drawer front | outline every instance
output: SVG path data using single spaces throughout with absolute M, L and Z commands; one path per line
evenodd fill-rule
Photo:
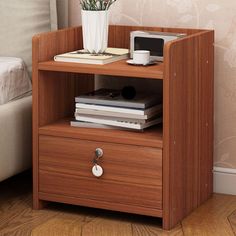
M 140 185 L 130 184 L 105 180 L 101 179 L 86 178 L 75 176 L 50 172 L 41 170 L 39 173 L 39 193 L 47 193 L 53 196 L 65 196 L 70 197 L 74 199 L 78 199 L 78 204 L 80 201 L 80 199 L 93 200 L 97 201 L 99 206 L 99 202 L 105 202 L 115 204 L 121 204 L 129 206 L 134 206 L 148 208 L 158 209 L 162 209 L 162 188 L 157 186 L 153 187 Z M 116 208 L 111 207 L 112 210 Z
M 103 157 L 99 160 L 99 164 L 103 167 L 104 173 L 100 179 L 127 183 L 132 184 L 139 184 L 147 186 L 162 186 L 162 150 L 155 148 L 141 147 L 129 145 L 114 144 L 110 143 L 96 142 L 66 138 L 62 138 L 47 136 L 40 136 L 39 141 L 39 169 L 63 174 L 67 174 L 75 176 L 92 178 L 96 180 L 92 173 L 93 162 L 92 161 L 95 155 L 95 149 L 100 147 L 103 151 Z
M 162 209 L 162 153 L 160 149 L 142 147 L 99 142 L 94 142 L 75 139 L 46 136 L 40 136 L 39 141 L 39 192 L 59 196 L 65 196 L 80 199 L 86 199 L 127 205 L 140 206 L 148 208 Z M 94 177 L 92 173 L 93 161 L 96 148 L 101 148 L 103 151 L 103 156 L 99 162 L 104 170 L 104 174 L 99 178 Z

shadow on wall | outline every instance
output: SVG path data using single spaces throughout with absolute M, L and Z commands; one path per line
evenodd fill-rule
M 58 25 L 59 29 L 68 27 L 69 24 L 68 23 L 69 19 L 68 21 L 69 15 L 68 16 L 69 11 L 68 8 L 69 3 L 67 2 L 70 0 L 57 0 L 57 5 L 58 21 Z M 78 0 L 76 1 L 80 2 Z

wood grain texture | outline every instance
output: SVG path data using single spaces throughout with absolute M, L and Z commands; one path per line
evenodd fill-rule
M 101 141 L 111 143 L 128 144 L 138 146 L 150 147 L 163 148 L 162 131 L 162 127 L 163 126 L 159 125 L 155 128 L 148 129 L 143 132 L 136 132 L 123 130 L 111 129 L 104 129 L 82 128 L 76 128 L 70 126 L 70 121 L 72 118 L 67 119 L 63 119 L 53 123 L 49 125 L 44 126 L 39 129 L 39 135 L 49 135 L 57 137 L 78 138 L 78 139 L 96 141 Z
M 204 236 L 202 235 L 211 236 L 233 236 L 236 228 L 236 196 L 229 196 L 216 194 L 199 208 L 192 213 L 176 227 L 169 231 L 162 230 L 161 220 L 151 217 L 120 213 L 108 211 L 54 203 L 49 204 L 43 210 L 39 211 L 32 210 L 31 206 L 32 202 L 31 176 L 28 174 L 21 175 L 0 183 L 0 236 L 73 236 L 77 235 L 86 236 L 94 236 L 94 232 L 98 235 L 107 235 L 111 236 L 130 235 L 130 229 L 133 236 L 181 236 L 185 235 Z
M 32 183 L 31 178 L 32 178 L 30 173 L 26 173 L 21 175 L 5 181 L 0 183 L 0 236 L 30 236 L 32 229 L 40 224 L 45 222 L 57 214 L 49 209 L 45 209 L 45 212 L 32 210 L 32 188 L 31 190 Z
M 83 223 L 84 217 L 80 215 L 78 215 L 65 213 L 63 214 L 59 214 L 54 217 L 36 228 L 32 230 L 31 236 L 41 236 L 45 235 L 56 236 L 63 236 L 67 235 L 72 236 L 76 236 L 81 235 L 84 222 Z
M 236 209 L 234 212 L 227 217 L 230 224 L 233 232 L 235 236 L 236 234 Z
M 78 76 L 73 74 L 63 73 L 39 72 L 39 79 L 38 83 L 39 95 L 38 99 L 39 113 L 38 112 L 39 120 L 39 127 L 49 124 L 65 117 L 72 117 L 75 109 L 74 105 L 74 101 L 75 97 L 79 95 L 93 90 L 93 78 L 88 75 L 84 75 L 83 78 L 77 79 Z
M 39 173 L 40 182 L 39 185 L 39 192 L 46 193 L 53 195 L 58 195 L 71 197 L 78 198 L 78 206 L 79 204 L 79 199 L 89 199 L 97 201 L 99 209 L 99 201 L 110 202 L 115 208 L 111 207 L 111 210 L 118 210 L 115 207 L 116 203 L 121 204 L 127 205 L 127 209 L 129 205 L 157 209 L 162 210 L 162 188 L 158 186 L 156 187 L 151 187 L 147 186 L 130 184 L 126 183 L 122 183 L 111 181 L 105 179 L 85 178 L 77 176 L 62 174 L 40 170 Z
M 211 196 L 212 192 L 213 145 L 213 77 L 213 42 L 213 31 L 200 33 L 166 44 L 165 51 L 164 105 L 163 152 L 163 169 L 163 191 L 164 227 L 168 229 L 176 224 L 194 209 Z
M 34 209 L 40 209 L 42 206 L 39 199 L 38 194 L 38 134 L 39 122 L 39 118 L 38 113 L 39 115 L 38 98 L 38 68 L 39 48 L 39 39 L 38 37 L 34 37 L 32 41 L 32 132 L 33 158 L 32 162 L 33 168 L 33 200 L 33 205 Z
M 120 210 L 120 204 L 126 204 L 125 208 L 131 212 L 145 212 L 145 209 L 141 211 L 141 207 L 154 208 L 146 210 L 150 214 L 159 216 L 162 209 L 162 149 L 146 148 L 135 146 L 122 145 L 111 143 L 96 142 L 86 141 L 68 138 L 59 138 L 48 136 L 40 136 L 39 141 L 39 169 L 43 171 L 40 177 L 40 192 L 51 194 L 48 199 L 46 195 L 42 198 L 49 201 L 53 195 L 58 195 L 72 197 L 74 198 L 74 204 L 84 204 L 82 199 L 98 201 L 96 206 L 101 208 L 101 201 L 110 203 L 110 209 L 116 210 Z M 96 148 L 102 148 L 104 154 L 99 163 L 104 168 L 104 175 L 98 179 L 93 176 L 91 170 L 93 165 L 94 152 Z M 128 205 L 133 205 L 134 210 Z M 91 206 L 88 201 L 86 205 Z M 49 176 L 51 172 L 53 176 Z M 60 175 L 56 173 L 66 174 Z M 126 193 L 124 197 L 122 193 Z
M 121 78 L 126 79 L 126 77 L 144 78 L 149 79 L 147 78 L 156 79 L 163 79 L 163 63 L 159 63 L 159 64 L 147 67 L 143 67 L 131 66 L 126 63 L 126 60 L 121 60 L 121 61 L 110 63 L 105 65 L 83 64 L 76 63 L 60 62 L 51 61 L 41 62 L 39 65 L 39 70 L 44 71 L 70 72 L 76 73 L 91 74 L 106 75 L 121 76 Z
M 156 227 L 156 225 L 150 223 L 146 225 L 142 223 L 133 223 L 133 236 L 184 236 L 183 231 L 183 230 L 180 224 L 178 225 L 170 231 L 164 231 L 160 228 Z
M 129 213 L 146 215 L 147 216 L 162 217 L 162 211 L 161 209 L 144 207 L 139 205 L 133 205 L 129 204 L 129 205 L 121 203 L 116 203 L 103 201 L 99 201 L 97 200 L 74 197 L 67 196 L 63 195 L 49 194 L 51 193 L 44 193 L 40 192 L 39 195 L 40 199 L 47 201 L 63 203 L 76 205 L 83 206 L 87 206 L 99 209 L 111 210 L 118 212 L 124 212 Z
M 201 35 L 199 38 L 199 46 L 200 50 L 199 54 L 199 58 L 205 58 L 202 60 L 200 60 L 199 78 L 199 96 L 200 100 L 199 105 L 199 122 L 200 126 L 199 131 L 199 159 L 200 193 L 200 197 L 199 195 L 200 202 L 206 201 L 211 195 L 213 191 L 213 161 L 214 139 L 214 81 L 214 48 L 213 44 L 214 40 L 214 32 L 210 32 L 207 34 Z
M 117 236 L 122 235 L 128 236 L 132 236 L 132 225 L 128 222 L 122 221 L 118 221 L 111 219 L 110 219 L 99 218 L 95 219 L 90 222 L 83 227 L 83 234 L 86 235 L 90 236 L 94 235 L 99 236 L 109 236 L 113 235 Z
M 188 217 L 182 221 L 182 224 L 184 235 L 204 235 L 209 236 L 213 235 L 220 236 L 224 235 L 225 236 L 233 236 L 235 235 L 233 231 L 235 227 L 235 222 L 232 220 L 235 219 L 232 214 L 233 210 L 236 206 L 234 200 L 235 196 L 219 195 L 214 195 L 214 197 L 210 200 L 205 203 L 197 209 Z
M 129 47 L 129 35 L 132 30 L 143 30 L 186 33 L 186 37 L 167 43 L 164 52 L 164 64 L 147 68 L 130 67 L 123 61 L 104 66 L 84 65 L 69 63 L 56 63 L 52 61 L 54 55 L 82 48 L 82 34 L 81 27 L 73 28 L 35 36 L 33 40 L 33 49 L 34 71 L 33 75 L 34 119 L 34 208 L 40 208 L 42 202 L 39 200 L 58 201 L 67 203 L 78 204 L 78 198 L 81 204 L 94 207 L 161 216 L 163 212 L 163 225 L 165 229 L 170 229 L 184 218 L 188 214 L 203 202 L 210 197 L 212 190 L 212 176 L 213 120 L 213 31 L 188 29 L 181 29 L 149 27 L 111 26 L 109 36 L 109 46 L 125 48 Z M 93 88 L 93 77 L 90 73 L 95 74 L 117 75 L 134 77 L 162 79 L 164 96 L 164 129 L 150 129 L 143 133 L 138 133 L 112 130 L 84 129 L 70 127 L 65 117 L 73 117 L 74 96 Z M 87 177 L 54 172 L 41 170 L 39 179 L 38 135 L 43 135 L 59 137 L 65 140 L 69 138 L 100 142 L 114 143 L 114 146 L 123 144 L 120 150 L 126 154 L 126 145 L 135 145 L 129 150 L 134 150 L 137 146 L 144 147 L 163 147 L 163 190 L 150 181 L 151 186 L 142 187 L 145 179 L 136 178 L 139 184 L 123 184 L 110 180 L 97 180 L 96 185 Z M 104 188 L 106 194 L 96 195 L 100 199 L 104 198 L 107 200 L 98 202 L 90 198 L 94 193 L 90 187 L 97 188 L 99 186 Z M 136 195 L 135 204 L 130 201 L 132 194 Z M 118 193 L 118 189 L 123 192 L 128 191 L 128 200 L 126 195 Z M 50 165 L 50 156 L 43 160 Z M 116 208 L 112 208 L 111 204 L 113 201 L 117 203 Z M 56 185 L 55 192 L 49 192 Z M 118 176 L 119 181 L 125 176 Z M 63 160 L 63 150 L 60 154 Z M 63 167 L 57 167 L 61 172 Z M 52 155 L 53 148 L 49 154 Z
M 41 42 L 42 46 L 44 45 L 48 45 L 47 40 L 50 39 L 49 44 L 54 45 L 58 42 L 55 40 L 59 37 L 63 46 L 63 50 L 58 51 L 55 47 L 53 51 L 49 54 L 40 56 L 41 62 L 38 66 L 39 70 L 80 73 L 94 74 L 105 75 L 113 75 L 127 77 L 146 78 L 159 79 L 163 79 L 163 64 L 161 63 L 158 65 L 144 68 L 140 67 L 132 67 L 126 64 L 125 60 L 101 66 L 99 65 L 94 65 L 73 63 L 69 63 L 57 62 L 51 61 L 55 55 L 79 49 L 82 49 L 82 31 L 80 27 L 63 30 L 59 31 L 53 38 L 50 32 L 45 39 Z M 166 32 L 185 33 L 188 35 L 204 31 L 202 30 L 192 29 L 172 28 L 150 27 L 121 26 L 120 26 L 110 26 L 109 31 L 109 47 L 130 48 L 130 32 L 136 30 L 142 30 L 153 31 Z M 65 39 L 71 39 L 70 41 L 62 43 L 64 41 L 60 39 L 64 36 Z M 77 44 L 72 40 L 76 38 L 77 40 Z
M 48 171 L 49 172 L 55 172 L 77 176 L 91 178 L 95 180 L 91 170 L 94 165 L 93 160 L 95 156 L 95 152 L 96 148 L 101 148 L 103 151 L 103 155 L 97 163 L 102 166 L 104 170 L 104 175 L 100 177 L 100 179 L 109 180 L 121 183 L 122 182 L 132 184 L 136 184 L 148 186 L 162 186 L 162 149 L 149 148 L 127 145 L 121 145 L 112 143 L 96 142 L 67 138 L 68 139 L 48 136 L 39 136 L 39 169 Z
M 79 48 L 82 48 L 82 28 L 80 27 L 77 27 L 73 28 L 69 28 L 56 31 L 52 32 L 38 34 L 33 37 L 33 42 L 34 46 L 38 45 L 38 51 L 39 49 L 37 56 L 37 62 L 41 62 L 46 61 L 53 59 L 55 55 L 60 54 L 71 51 L 73 51 Z
M 69 116 L 73 113 L 74 107 L 73 100 L 74 102 L 74 85 L 75 81 L 70 78 L 70 74 L 58 73 L 45 73 L 39 72 L 39 96 L 38 101 L 39 99 L 38 107 L 39 105 L 39 114 L 38 112 L 39 120 L 39 127 L 43 126 L 61 118 Z M 55 82 L 56 79 L 56 84 Z
M 83 75 L 81 80 L 77 81 L 81 76 L 73 73 L 67 74 L 44 72 L 39 72 L 38 67 L 38 63 L 47 60 L 51 59 L 54 55 L 73 50 L 82 46 L 82 41 L 80 40 L 81 28 L 74 28 L 37 35 L 33 37 L 32 44 L 32 52 L 33 72 L 32 76 L 33 88 L 33 149 L 34 189 L 33 193 L 34 197 L 33 207 L 36 209 L 42 208 L 42 203 L 38 197 L 38 130 L 40 126 L 50 123 L 64 117 L 66 115 L 72 116 L 73 112 L 72 109 L 74 98 L 75 96 L 93 89 L 94 87 L 94 75 Z M 55 79 L 59 79 L 54 83 Z

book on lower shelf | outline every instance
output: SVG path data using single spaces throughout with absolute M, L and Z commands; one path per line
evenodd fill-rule
M 76 109 L 83 109 L 94 110 L 102 112 L 113 112 L 125 114 L 130 114 L 144 116 L 150 114 L 156 114 L 156 112 L 159 112 L 162 108 L 162 104 L 155 105 L 149 108 L 145 109 L 126 108 L 121 107 L 117 107 L 102 105 L 88 104 L 80 103 L 76 103 Z
M 100 99 L 97 95 L 95 99 L 92 94 L 91 101 L 88 94 L 85 94 L 75 98 L 76 103 L 75 106 L 75 120 L 71 122 L 71 126 L 77 127 L 96 128 L 116 128 L 135 130 L 143 130 L 149 127 L 162 123 L 162 111 L 163 109 L 162 102 L 160 102 L 159 96 L 150 94 L 142 95 L 138 94 L 136 99 L 130 100 L 122 98 L 119 99 L 120 95 L 114 100 L 112 98 L 108 98 L 109 101 L 107 105 L 104 98 L 104 94 L 103 93 Z M 111 90 L 100 89 L 99 92 L 95 91 L 94 90 L 94 94 L 99 94 L 97 93 L 103 92 L 109 93 L 110 92 L 118 94 L 116 90 L 111 91 Z M 133 101 L 134 106 L 131 106 Z
M 63 62 L 68 62 L 86 64 L 92 64 L 103 65 L 121 60 L 126 59 L 129 57 L 129 51 L 128 49 L 118 48 L 107 48 L 105 52 L 100 54 L 93 54 L 89 53 L 83 49 L 62 54 L 61 54 L 54 56 L 54 61 Z
M 77 121 L 88 122 L 92 123 L 97 124 L 105 125 L 118 127 L 125 128 L 129 129 L 142 130 L 149 127 L 154 125 L 159 124 L 162 122 L 162 117 L 155 118 L 148 121 L 144 123 L 141 123 L 133 121 L 128 121 L 105 119 L 88 117 L 78 116 L 79 117 L 75 117 Z
M 114 129 L 114 127 L 107 125 L 100 124 L 88 122 L 73 120 L 70 123 L 70 124 L 72 127 L 87 128 L 94 128 L 109 129 Z M 119 129 L 118 127 L 117 129 Z
M 119 127 L 108 125 L 101 124 L 88 122 L 80 121 L 76 120 L 72 120 L 70 123 L 70 124 L 72 127 L 83 128 L 89 128 L 104 129 L 121 130 L 130 130 L 129 128 Z M 139 131 L 144 131 L 142 130 L 136 130 Z
M 153 105 L 157 104 L 161 99 L 159 94 L 139 93 L 133 98 L 135 99 L 129 100 L 125 99 L 122 95 L 122 90 L 119 90 L 102 88 L 95 91 L 76 97 L 75 100 L 76 103 L 90 104 L 103 105 L 116 107 L 131 108 L 144 109 L 152 106 Z
M 127 118 L 121 117 L 117 117 L 119 116 L 113 117 L 108 115 L 106 116 L 101 116 L 85 114 L 75 113 L 75 118 L 76 120 L 87 119 L 94 119 L 101 120 L 101 119 L 105 120 L 125 122 L 130 122 L 144 124 L 151 120 L 152 118 L 153 120 L 153 117 L 148 119 L 129 118 L 128 116 Z

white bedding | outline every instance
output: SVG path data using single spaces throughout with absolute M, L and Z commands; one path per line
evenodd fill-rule
M 29 93 L 32 89 L 31 81 L 28 74 L 26 67 L 22 59 L 18 58 L 10 57 L 0 57 L 0 105 L 7 103 L 13 100 L 21 97 Z
M 24 98 L 16 100 L 0 106 L 0 170 L 0 182 L 12 176 L 30 168 L 31 164 L 32 144 L 32 136 L 31 132 L 32 128 L 32 124 L 31 120 L 32 114 L 32 98 L 33 97 L 29 96 Z

